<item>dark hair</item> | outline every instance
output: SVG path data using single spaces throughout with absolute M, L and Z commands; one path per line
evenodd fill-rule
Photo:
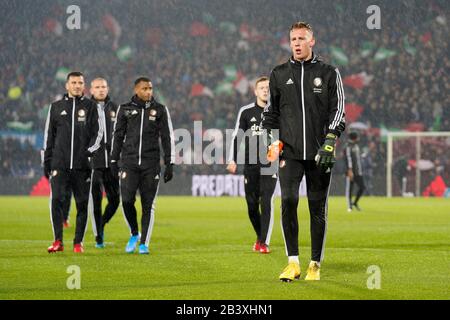
M 255 82 L 255 88 L 257 87 L 258 83 L 265 81 L 269 81 L 269 78 L 266 76 L 262 76 L 258 78 L 257 78 Z
M 358 133 L 356 132 L 350 132 L 348 136 L 349 136 L 349 139 L 353 141 L 358 139 Z
M 134 83 L 135 87 L 136 86 L 141 82 L 150 82 L 150 79 L 146 77 L 140 77 L 136 79 Z
M 305 22 L 300 21 L 293 23 L 289 31 L 289 34 L 292 30 L 297 29 L 306 29 L 313 33 L 313 31 L 312 27 L 309 23 Z
M 70 77 L 82 77 L 84 76 L 82 72 L 77 71 L 73 71 L 69 73 L 66 78 L 66 81 L 69 81 Z

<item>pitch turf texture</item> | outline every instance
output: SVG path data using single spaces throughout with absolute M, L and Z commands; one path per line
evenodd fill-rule
M 0 299 L 264 299 L 450 299 L 450 199 L 409 199 L 363 198 L 361 204 L 363 212 L 346 213 L 345 198 L 335 197 L 329 200 L 329 220 L 325 258 L 321 272 L 322 280 L 318 282 L 303 281 L 310 256 L 309 215 L 305 198 L 301 199 L 299 212 L 301 279 L 292 283 L 282 283 L 277 279 L 287 262 L 280 225 L 280 199 L 276 200 L 275 220 L 271 245 L 272 253 L 267 255 L 255 253 L 251 250 L 255 238 L 246 211 L 245 200 L 241 198 L 160 197 L 157 201 L 156 217 L 149 255 L 125 254 L 124 249 L 129 233 L 120 209 L 106 229 L 106 248 L 96 250 L 90 222 L 85 240 L 85 254 L 72 253 L 75 213 L 71 211 L 71 227 L 65 230 L 65 249 L 63 253 L 49 254 L 45 251 L 52 239 L 47 198 L 0 197 L 0 270 L 1 276 Z M 68 290 L 66 283 L 70 275 L 66 269 L 72 265 L 80 266 L 81 275 L 81 290 Z M 368 267 L 377 265 L 381 273 L 381 289 L 368 290 Z

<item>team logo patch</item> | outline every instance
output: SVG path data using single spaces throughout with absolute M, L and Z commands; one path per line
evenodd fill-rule
M 58 173 L 58 171 L 57 170 L 53 170 L 51 174 L 53 177 L 57 175 Z
M 244 182 L 246 185 L 248 181 L 246 180 L 248 179 L 244 179 Z
M 124 179 L 126 178 L 127 174 L 125 171 L 121 173 L 121 178 Z
M 83 122 L 86 120 L 86 111 L 84 109 L 80 109 L 78 112 L 78 121 Z
M 113 118 L 117 117 L 116 116 L 116 115 L 115 111 L 111 111 L 110 113 L 110 117 Z
M 150 110 L 150 115 L 153 116 L 155 116 L 157 113 L 157 111 L 153 109 Z
M 159 174 L 157 174 L 154 179 L 157 180 L 159 180 L 160 179 Z
M 320 77 L 316 77 L 313 81 L 314 86 L 319 87 L 322 85 L 322 79 Z
M 286 163 L 286 161 L 285 160 L 281 160 L 279 164 L 280 169 L 281 168 L 285 167 Z

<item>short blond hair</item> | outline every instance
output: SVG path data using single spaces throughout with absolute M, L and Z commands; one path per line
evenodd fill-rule
M 291 31 L 295 29 L 307 29 L 312 35 L 314 34 L 312 26 L 309 23 L 301 21 L 300 21 L 293 23 L 289 31 L 289 35 Z
M 108 84 L 107 80 L 101 77 L 98 77 L 94 79 L 91 81 L 91 87 L 95 81 L 105 81 L 106 83 L 107 84 Z
M 260 76 L 260 77 L 256 79 L 255 84 L 255 89 L 256 89 L 258 84 L 261 82 L 265 81 L 269 81 L 269 78 L 266 76 Z

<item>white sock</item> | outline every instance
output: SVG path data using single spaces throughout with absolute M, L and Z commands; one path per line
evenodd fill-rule
M 299 260 L 298 256 L 288 256 L 288 263 L 295 263 L 299 264 Z

